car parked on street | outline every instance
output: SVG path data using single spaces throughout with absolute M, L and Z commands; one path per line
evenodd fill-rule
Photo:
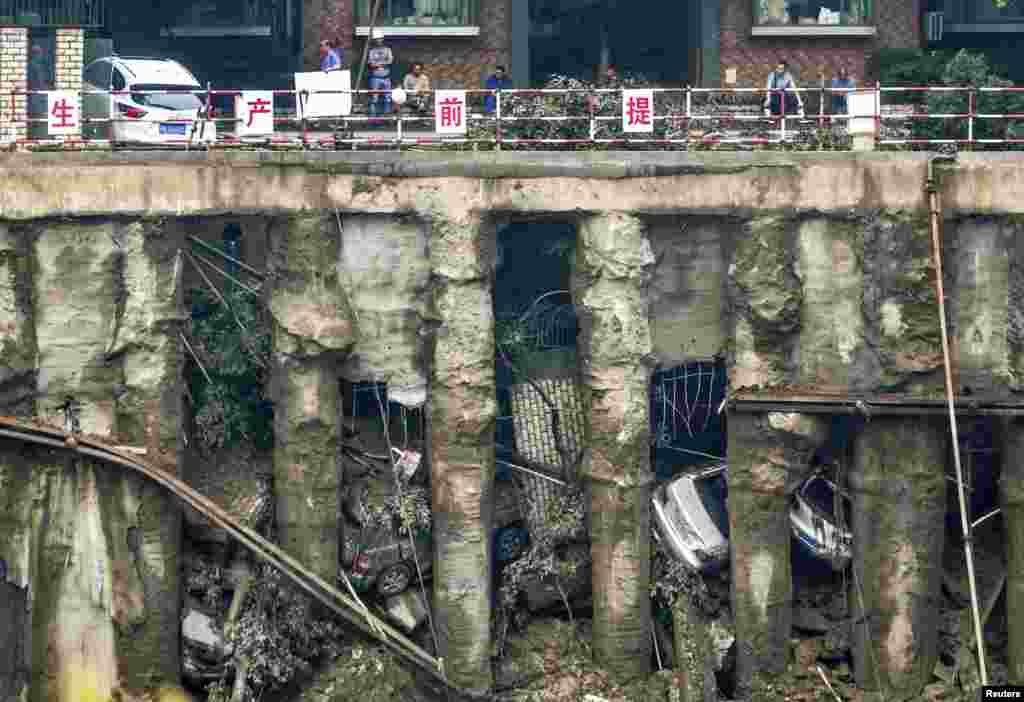
M 713 572 L 726 566 L 729 560 L 729 537 L 727 464 L 719 463 L 680 475 L 656 487 L 652 496 L 652 513 L 657 536 L 671 555 L 698 571 Z M 798 544 L 816 558 L 826 560 L 837 570 L 844 569 L 851 559 L 852 536 L 849 530 L 840 526 L 836 517 L 836 484 L 817 472 L 801 484 L 794 495 L 790 515 L 792 533 Z M 844 515 L 850 515 L 849 500 L 842 495 L 840 507 Z
M 162 58 L 109 56 L 93 60 L 83 71 L 83 98 L 82 113 L 85 120 L 84 133 L 87 138 L 106 138 L 115 143 L 138 144 L 183 144 L 199 135 L 199 129 L 204 130 L 202 141 L 211 141 L 216 136 L 204 132 L 213 129 L 213 123 L 200 119 L 205 110 L 200 83 L 189 70 L 176 61 Z

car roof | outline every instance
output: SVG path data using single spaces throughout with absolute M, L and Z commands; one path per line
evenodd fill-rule
M 171 59 L 151 57 L 132 57 L 108 56 L 96 60 L 112 63 L 125 72 L 131 83 L 140 84 L 185 85 L 193 87 L 200 87 L 199 83 L 189 70 L 179 63 Z

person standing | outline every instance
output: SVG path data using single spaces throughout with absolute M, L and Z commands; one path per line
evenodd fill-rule
M 430 79 L 423 70 L 423 64 L 418 62 L 413 64 L 411 72 L 406 75 L 403 81 L 403 89 L 409 94 L 408 103 L 411 108 L 421 113 L 426 112 L 427 108 L 426 98 L 431 89 Z
M 374 29 L 372 33 L 372 45 L 368 53 L 369 83 L 370 90 L 384 92 L 372 94 L 370 98 L 369 109 L 371 117 L 391 113 L 391 69 L 394 59 L 391 49 L 383 44 L 384 34 L 380 29 Z
M 340 70 L 342 66 L 342 51 L 331 46 L 330 40 L 325 39 L 320 42 L 319 48 L 320 62 L 320 69 L 325 72 Z
M 798 87 L 788 68 L 788 64 L 784 61 L 780 61 L 773 72 L 769 74 L 766 86 L 766 94 L 764 102 L 765 115 L 781 116 L 783 104 L 785 105 L 785 114 L 791 117 L 803 112 L 804 106 L 798 91 Z
M 491 76 L 486 79 L 484 85 L 485 89 L 492 90 L 507 90 L 513 87 L 512 81 L 506 76 L 506 70 L 504 66 L 498 65 L 495 69 Z M 485 94 L 484 109 L 485 114 L 492 114 L 496 111 L 497 99 L 494 94 Z
M 845 67 L 841 67 L 838 72 L 838 77 L 834 78 L 831 83 L 831 87 L 833 91 L 831 95 L 831 114 L 838 115 L 843 115 L 848 114 L 848 91 L 856 88 L 856 83 L 849 75 L 848 71 Z

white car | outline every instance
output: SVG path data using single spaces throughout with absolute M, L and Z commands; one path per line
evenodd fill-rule
M 663 539 L 669 553 L 695 570 L 712 571 L 724 567 L 729 561 L 729 530 L 727 506 L 727 488 L 726 475 L 727 467 L 723 462 L 698 472 L 686 473 L 656 488 L 652 497 L 652 514 L 658 536 Z
M 184 144 L 200 137 L 205 144 L 213 140 L 212 122 L 203 121 L 205 108 L 201 86 L 191 72 L 179 63 L 170 59 L 109 56 L 94 61 L 85 67 L 83 74 L 83 116 L 86 120 L 85 133 L 87 138 L 109 139 L 116 143 L 153 144 Z
M 699 470 L 682 474 L 657 487 L 652 494 L 652 514 L 657 536 L 670 554 L 696 570 L 708 572 L 720 569 L 729 563 L 729 534 L 727 464 L 721 463 Z M 817 473 L 802 483 L 794 496 L 789 516 L 792 533 L 799 546 L 816 558 L 825 560 L 837 571 L 844 569 L 851 559 L 852 547 L 852 533 L 837 524 L 835 497 L 839 494 L 844 517 L 851 515 L 849 500 L 839 492 L 832 481 Z

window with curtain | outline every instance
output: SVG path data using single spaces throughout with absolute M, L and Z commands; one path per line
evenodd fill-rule
M 789 24 L 806 25 L 872 25 L 872 14 L 870 0 L 754 0 L 754 25 L 785 25 Z
M 467 26 L 476 25 L 476 0 L 380 0 L 381 4 L 378 14 L 377 25 L 388 26 L 437 26 Z M 375 0 L 356 0 L 357 23 L 362 26 L 369 26 Z

